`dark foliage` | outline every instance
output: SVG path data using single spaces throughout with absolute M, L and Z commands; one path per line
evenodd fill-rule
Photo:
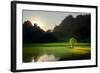
M 51 42 L 55 42 L 58 40 L 51 34 L 53 33 L 46 32 L 38 26 L 36 25 L 38 24 L 34 24 L 34 26 L 31 25 L 33 24 L 29 21 L 25 21 L 23 25 L 23 43 L 44 43 Z
M 63 42 L 67 40 L 71 37 L 75 37 L 78 41 L 83 42 L 90 42 L 91 36 L 91 15 L 87 14 L 89 15 L 79 15 L 75 18 L 71 15 L 67 16 L 60 24 L 59 26 L 55 26 L 54 30 L 50 30 L 50 29 L 46 32 L 38 26 L 36 25 L 38 24 L 34 24 L 34 26 L 31 25 L 33 24 L 29 21 L 25 21 L 23 24 L 23 43 L 41 43 L 56 42 Z
M 74 37 L 79 40 L 83 42 L 90 42 L 91 37 L 90 39 L 91 35 L 90 37 L 91 33 L 91 16 L 89 15 L 79 15 L 75 18 L 71 15 L 70 15 L 64 19 L 59 26 L 56 26 L 53 31 L 53 35 L 54 33 L 55 35 L 56 36 L 63 41 L 70 38 L 70 37 Z

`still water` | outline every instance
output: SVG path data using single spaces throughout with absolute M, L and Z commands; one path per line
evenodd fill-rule
M 44 54 L 40 56 L 39 55 L 36 61 L 34 57 L 32 57 L 32 62 L 44 62 L 49 61 L 47 62 L 52 61 L 56 61 L 60 59 L 56 57 L 52 54 L 48 55 L 49 54 Z

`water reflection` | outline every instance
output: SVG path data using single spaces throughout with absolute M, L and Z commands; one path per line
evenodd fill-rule
M 56 57 L 52 54 L 48 55 L 49 54 L 43 54 L 45 55 L 37 56 L 37 58 L 33 57 L 32 58 L 32 62 L 43 62 L 56 61 L 60 59 Z

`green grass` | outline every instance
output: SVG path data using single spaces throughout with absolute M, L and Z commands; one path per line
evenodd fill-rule
M 91 51 L 90 47 L 90 43 L 76 43 L 74 48 L 70 48 L 70 45 L 67 43 L 47 43 L 41 44 L 42 43 L 38 44 L 23 44 L 23 62 L 30 62 L 32 58 L 32 57 L 36 57 L 44 54 L 52 54 L 61 59 L 60 60 L 60 61 L 65 60 L 77 60 L 86 59 L 90 59 Z
M 54 47 L 63 46 L 69 46 L 69 43 L 41 43 L 43 44 L 40 43 L 38 44 L 25 44 L 22 46 L 27 47 L 34 47 L 41 46 L 46 47 L 44 46 L 49 47 L 47 46 L 51 47 L 54 46 L 52 47 L 56 46 Z M 74 45 L 78 46 L 76 45 L 81 46 L 82 45 L 83 46 L 87 46 L 85 45 L 89 46 L 91 44 L 89 43 L 77 43 Z

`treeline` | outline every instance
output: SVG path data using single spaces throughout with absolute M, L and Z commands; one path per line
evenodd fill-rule
M 91 33 L 91 15 L 87 14 L 89 15 L 79 15 L 75 18 L 71 15 L 67 16 L 60 24 L 59 26 L 55 26 L 54 30 L 52 30 L 52 32 L 49 30 L 46 32 L 38 26 L 36 25 L 38 24 L 34 24 L 34 26 L 31 25 L 33 24 L 29 21 L 25 21 L 23 24 L 23 43 L 42 43 L 57 42 L 62 42 L 67 41 L 70 37 L 74 37 L 78 40 L 84 42 L 90 42 L 91 36 L 90 37 Z
M 46 43 L 53 42 L 57 42 L 57 40 L 53 35 L 52 33 L 46 32 L 38 26 L 36 25 L 38 24 L 34 24 L 34 26 L 31 25 L 33 24 L 29 21 L 25 21 L 23 25 L 23 43 Z
M 59 39 L 63 41 L 69 39 L 70 37 L 74 37 L 80 42 L 90 42 L 91 38 L 91 15 L 89 14 L 87 15 L 79 15 L 75 18 L 71 15 L 70 15 L 63 20 L 60 24 L 60 25 L 55 27 L 53 31 L 54 35 L 59 38 Z

